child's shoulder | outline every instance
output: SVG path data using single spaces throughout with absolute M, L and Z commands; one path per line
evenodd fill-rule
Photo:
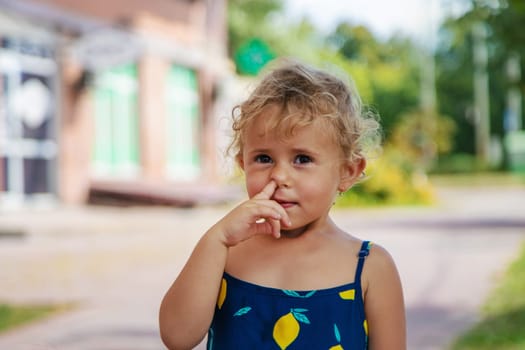
M 395 263 L 392 256 L 387 249 L 380 245 L 372 241 L 369 244 L 369 254 L 367 258 L 367 264 L 369 268 L 373 268 L 380 269 L 387 268 L 390 266 L 395 265 Z
M 375 282 L 382 281 L 389 278 L 389 276 L 396 277 L 398 274 L 395 262 L 389 251 L 379 244 L 371 242 L 369 254 L 366 259 L 366 263 L 364 264 L 363 273 L 364 284 L 375 284 Z
M 383 267 L 385 265 L 390 265 L 394 263 L 394 261 L 390 253 L 382 246 L 374 241 L 370 240 L 363 240 L 353 236 L 347 235 L 347 238 L 339 240 L 338 244 L 339 248 L 345 250 L 346 252 L 351 251 L 356 251 L 356 257 L 360 255 L 361 251 L 368 250 L 368 254 L 365 254 L 366 260 L 366 265 L 372 265 L 374 269 Z M 369 271 L 371 268 L 368 268 Z

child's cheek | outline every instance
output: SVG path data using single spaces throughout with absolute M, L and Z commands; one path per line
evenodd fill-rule
M 245 174 L 246 178 L 246 187 L 249 198 L 251 198 L 257 194 L 261 192 L 268 182 L 268 181 L 265 182 L 263 178 L 253 173 L 247 173 Z

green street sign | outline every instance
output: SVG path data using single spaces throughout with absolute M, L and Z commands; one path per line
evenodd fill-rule
M 235 61 L 238 72 L 245 75 L 251 75 L 256 76 L 267 63 L 276 57 L 274 53 L 272 53 L 268 45 L 260 39 L 256 38 L 252 38 L 240 47 L 235 54 Z

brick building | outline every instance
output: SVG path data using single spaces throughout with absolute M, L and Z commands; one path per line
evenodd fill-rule
M 221 178 L 218 163 L 217 119 L 214 110 L 221 83 L 231 73 L 226 54 L 226 0 L 118 0 L 106 1 L 44 0 L 20 1 L 0 0 L 0 206 L 49 199 L 69 204 L 84 204 L 91 194 L 114 194 L 187 201 L 192 189 L 216 187 Z

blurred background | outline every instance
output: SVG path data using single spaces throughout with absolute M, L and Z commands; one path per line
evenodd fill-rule
M 293 57 L 353 78 L 367 107 L 381 115 L 385 139 L 385 153 L 377 167 L 386 167 L 408 183 L 390 185 L 382 178 L 365 185 L 360 194 L 368 201 L 416 202 L 429 200 L 430 185 L 425 183 L 427 174 L 494 172 L 525 173 L 525 160 L 522 99 L 524 88 L 523 68 L 524 34 L 518 29 L 525 19 L 522 1 L 412 0 L 397 3 L 353 1 L 347 3 L 285 0 L 179 1 L 157 0 L 150 2 L 15 1 L 1 0 L 0 5 L 0 203 L 2 207 L 51 203 L 81 204 L 114 199 L 174 203 L 189 206 L 206 192 L 209 201 L 229 197 L 222 188 L 231 178 L 222 152 L 228 141 L 228 119 L 231 107 L 245 96 L 245 92 L 267 63 L 278 57 Z M 407 199 L 391 192 L 404 186 Z
M 371 228 L 359 221 L 347 223 L 372 232 L 388 227 L 429 229 L 434 243 L 422 246 L 443 258 L 439 237 L 464 230 L 468 239 L 450 244 L 475 250 L 457 254 L 477 265 L 485 281 L 475 303 L 459 299 L 442 310 L 414 303 L 416 292 L 427 293 L 433 288 L 417 285 L 419 275 L 442 263 L 421 264 L 428 269 L 411 273 L 414 264 L 402 261 L 408 239 L 389 241 L 394 236 L 376 236 L 390 244 L 394 257 L 400 256 L 402 277 L 408 286 L 409 326 L 422 332 L 410 339 L 411 349 L 439 349 L 451 339 L 441 339 L 453 328 L 459 331 L 475 321 L 493 269 L 484 270 L 492 240 L 470 241 L 474 230 L 497 232 L 513 240 L 501 242 L 492 269 L 505 267 L 524 234 L 525 137 L 523 112 L 525 45 L 525 3 L 521 0 L 347 0 L 148 0 L 79 1 L 71 0 L 0 0 L 0 239 L 0 272 L 0 322 L 13 303 L 44 303 L 67 308 L 80 300 L 91 300 L 103 319 L 112 306 L 122 303 L 123 317 L 113 324 L 134 318 L 126 313 L 134 301 L 119 297 L 129 292 L 129 282 L 146 304 L 140 311 L 146 325 L 134 324 L 130 332 L 137 337 L 122 343 L 104 332 L 98 345 L 73 344 L 80 334 L 70 329 L 68 337 L 49 340 L 41 328 L 44 349 L 107 349 L 161 349 L 156 330 L 156 304 L 202 232 L 244 195 L 241 178 L 224 152 L 228 143 L 231 108 L 244 98 L 274 58 L 290 57 L 330 71 L 356 84 L 367 110 L 380 115 L 384 139 L 382 152 L 370 161 L 366 173 L 371 176 L 339 199 L 337 209 L 358 208 L 362 216 L 380 224 Z M 525 327 L 525 299 L 519 298 L 509 317 Z M 78 314 L 57 325 L 89 324 L 92 315 Z M 124 282 L 100 300 L 94 296 L 112 280 Z M 428 213 L 446 200 L 452 201 L 446 212 Z M 141 280 L 150 283 L 150 295 L 140 294 Z M 118 280 L 133 268 L 137 281 Z M 173 231 L 187 230 L 189 235 L 173 237 Z M 134 342 L 143 334 L 147 345 Z M 462 279 L 449 270 L 454 282 Z

